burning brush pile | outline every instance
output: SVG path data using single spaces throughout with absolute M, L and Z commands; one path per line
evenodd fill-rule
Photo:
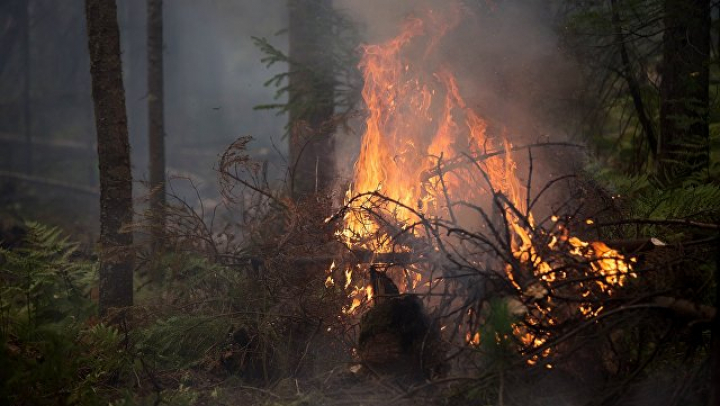
M 558 180 L 550 181 L 536 193 L 532 189 L 532 152 L 554 144 L 514 145 L 503 126 L 486 119 L 466 102 L 452 70 L 438 57 L 443 37 L 460 23 L 460 9 L 447 13 L 428 12 L 406 20 L 399 34 L 383 43 L 364 46 L 360 67 L 364 77 L 363 99 L 368 110 L 360 153 L 341 209 L 326 221 L 336 226 L 336 235 L 347 249 L 326 272 L 326 288 L 344 291 L 349 299 L 343 317 L 353 318 L 378 304 L 378 296 L 388 296 L 388 288 L 378 293 L 377 275 L 371 284 L 370 273 L 378 274 L 398 290 L 399 297 L 412 296 L 420 299 L 444 341 L 459 348 L 480 348 L 487 343 L 510 341 L 528 364 L 541 364 L 551 368 L 550 357 L 559 350 L 553 343 L 553 337 L 603 313 L 607 299 L 634 277 L 634 258 L 627 258 L 602 242 L 584 240 L 570 230 L 570 216 L 549 213 L 540 218 L 533 215 L 539 200 Z M 490 302 L 501 299 L 516 318 L 508 334 L 481 335 L 481 326 L 488 321 Z M 515 155 L 527 155 L 528 168 L 521 170 Z M 519 172 L 525 174 L 526 181 L 520 181 Z

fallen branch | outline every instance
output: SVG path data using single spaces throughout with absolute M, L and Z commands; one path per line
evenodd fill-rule
M 358 263 L 372 264 L 395 264 L 406 265 L 426 261 L 430 261 L 430 259 L 424 257 L 421 253 L 413 252 L 403 252 L 377 253 L 367 250 L 353 250 L 351 254 Z M 312 264 L 321 264 L 326 265 L 333 261 L 339 260 L 339 255 L 326 254 L 328 255 L 303 256 L 290 259 L 290 262 L 297 265 Z M 264 258 L 246 256 L 238 257 L 231 254 L 219 254 L 219 257 L 224 258 L 236 264 L 240 263 L 251 262 L 261 264 L 265 262 Z
M 53 187 L 93 197 L 99 197 L 99 191 L 97 188 L 69 183 L 57 180 L 42 177 L 7 171 L 0 171 L 0 177 L 7 178 L 33 184 L 44 186 Z
M 623 240 L 615 240 L 605 241 L 605 244 L 612 248 L 628 253 L 635 253 L 648 252 L 653 250 L 657 247 L 663 247 L 668 245 L 664 242 L 654 237 L 652 238 L 647 238 Z
M 706 223 L 683 219 L 628 219 L 610 222 L 598 223 L 594 227 L 601 227 L 623 225 L 635 225 L 639 224 L 656 225 L 666 226 L 671 225 L 680 225 L 709 230 L 720 230 L 720 224 Z
M 676 315 L 682 318 L 700 322 L 710 322 L 715 316 L 717 312 L 716 308 L 711 306 L 698 304 L 688 300 L 675 298 L 664 296 L 658 296 L 652 301 L 657 305 L 671 311 Z
M 440 167 L 434 168 L 421 174 L 422 181 L 426 181 L 434 177 L 439 175 L 443 172 L 448 172 L 466 165 L 463 158 L 456 158 L 446 162 L 440 169 Z M 586 148 L 583 145 L 566 142 L 549 142 L 545 143 L 538 143 L 512 147 L 508 151 L 514 152 L 537 147 L 547 147 L 558 146 L 576 148 Z M 471 162 L 480 162 L 492 157 L 502 155 L 508 152 L 506 149 L 478 155 L 464 155 L 464 157 L 471 160 Z

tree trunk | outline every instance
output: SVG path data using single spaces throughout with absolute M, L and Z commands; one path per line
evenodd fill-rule
M 333 151 L 333 133 L 334 93 L 332 52 L 330 48 L 332 0 L 288 0 L 289 18 L 289 100 L 289 149 L 290 193 L 294 199 L 302 200 L 327 189 L 332 185 L 334 166 Z M 292 325 L 289 336 L 290 353 L 295 355 L 289 360 L 296 376 L 313 371 L 313 356 L 306 357 L 309 341 L 315 335 L 318 327 L 300 323 Z M 295 286 L 312 286 L 313 276 L 322 271 L 318 264 L 301 264 L 293 271 L 292 275 Z M 322 244 L 332 237 L 332 232 L 328 227 L 327 232 L 317 237 L 317 243 Z M 328 212 L 324 212 L 316 217 L 323 218 Z
M 100 264 L 99 309 L 101 315 L 106 315 L 109 309 L 131 306 L 133 301 L 133 275 L 134 253 L 132 247 L 132 233 L 122 229 L 132 222 L 132 181 L 125 100 L 122 75 L 120 41 L 115 0 L 85 0 L 86 15 L 94 107 L 97 136 L 101 195 L 100 200 Z
M 333 124 L 334 100 L 333 69 L 332 52 L 329 48 L 331 32 L 328 16 L 331 11 L 332 4 L 331 0 L 289 0 L 289 54 L 290 62 L 289 99 L 290 140 L 289 145 L 291 184 L 291 193 L 298 198 L 323 190 L 331 186 L 333 180 L 334 166 Z
M 3 4 L 0 2 L 0 55 L 5 56 L 0 59 L 0 75 L 4 72 L 8 65 L 8 63 L 11 59 L 11 53 L 15 47 L 18 41 L 18 37 L 21 33 L 16 19 L 18 19 L 18 8 L 22 6 L 21 1 L 17 0 Z
M 638 119 L 650 148 L 651 155 L 654 157 L 657 152 L 657 139 L 654 126 L 649 116 L 642 97 L 641 88 L 632 66 L 627 48 L 626 38 L 622 30 L 620 14 L 618 7 L 617 0 L 610 0 L 612 17 L 612 22 L 616 40 L 621 59 L 623 76 L 628 86 L 633 102 Z
M 658 178 L 667 184 L 673 184 L 696 172 L 707 170 L 709 163 L 709 128 L 708 123 L 709 85 L 710 29 L 710 0 L 665 0 L 664 21 L 663 52 L 664 56 L 661 71 L 662 79 L 660 88 L 661 102 L 660 120 L 661 136 L 658 143 L 657 164 Z
M 165 224 L 165 215 L 164 208 L 166 201 L 165 176 L 164 113 L 163 56 L 163 0 L 147 0 L 147 49 L 148 71 L 148 121 L 149 155 L 150 205 L 152 242 L 153 250 L 157 250 L 162 246 Z
M 31 70 L 30 47 L 30 0 L 18 2 L 19 20 L 20 20 L 22 36 L 22 62 L 24 71 L 23 74 L 23 125 L 24 137 L 26 142 L 25 149 L 25 165 L 24 169 L 27 175 L 33 173 L 32 127 L 31 126 Z
M 720 406 L 720 312 L 716 312 L 711 325 L 710 369 L 710 384 L 708 402 L 708 406 Z M 720 233 L 716 237 L 716 261 L 714 278 L 716 286 L 715 308 L 720 310 Z

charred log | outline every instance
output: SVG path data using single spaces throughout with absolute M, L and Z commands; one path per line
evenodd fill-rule
M 695 322 L 710 322 L 714 319 L 717 312 L 715 307 L 696 303 L 683 299 L 663 296 L 659 296 L 654 299 L 654 304 L 660 307 L 665 308 L 673 313 L 677 317 Z
M 256 328 L 247 326 L 241 326 L 229 335 L 229 339 L 223 351 L 220 355 L 220 364 L 227 373 L 239 376 L 248 382 L 257 383 L 266 383 L 271 378 L 275 376 L 277 371 L 270 368 L 274 355 L 269 347 L 262 342 L 260 334 Z
M 375 304 L 378 304 L 386 300 L 385 299 L 399 296 L 399 290 L 391 278 L 388 277 L 385 272 L 379 272 L 374 265 L 369 268 L 371 284 L 373 288 Z
M 362 317 L 358 347 L 361 360 L 372 369 L 377 371 L 407 376 L 420 379 L 440 375 L 443 371 L 443 355 L 439 327 L 430 320 L 425 311 L 422 301 L 416 295 L 403 295 L 389 298 L 378 303 Z

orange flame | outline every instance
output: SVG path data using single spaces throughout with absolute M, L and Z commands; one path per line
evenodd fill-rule
M 532 270 L 536 283 L 522 283 L 513 266 L 508 263 L 503 270 L 520 297 L 540 301 L 565 275 L 551 259 L 542 257 L 549 251 L 568 250 L 570 254 L 586 259 L 598 278 L 593 282 L 602 293 L 611 294 L 614 286 L 623 286 L 629 276 L 634 277 L 631 264 L 619 253 L 600 242 L 584 242 L 558 226 L 559 233 L 540 242 L 537 236 L 533 217 L 522 197 L 524 189 L 516 175 L 517 165 L 511 156 L 512 144 L 504 137 L 489 137 L 487 121 L 465 103 L 455 77 L 446 65 L 434 63 L 433 55 L 443 36 L 459 22 L 458 13 L 454 10 L 448 19 L 430 11 L 422 18 L 408 18 L 397 36 L 383 43 L 364 46 L 364 55 L 359 66 L 364 76 L 362 96 L 368 111 L 359 157 L 356 162 L 351 186 L 346 195 L 349 209 L 345 212 L 342 229 L 337 233 L 348 246 L 378 253 L 386 253 L 404 249 L 393 243 L 394 230 L 373 211 L 379 208 L 408 233 L 420 233 L 412 226 L 420 220 L 419 215 L 445 219 L 454 214 L 448 202 L 460 200 L 472 202 L 487 198 L 488 192 L 478 185 L 483 183 L 476 170 L 478 166 L 486 175 L 487 188 L 506 196 L 511 205 L 504 214 L 509 222 L 513 255 L 517 262 Z M 346 289 L 351 290 L 352 304 L 344 311 L 350 315 L 371 298 L 372 288 L 351 284 L 351 273 L 346 273 Z M 438 170 L 443 162 L 463 160 L 490 151 L 504 152 L 479 162 L 473 162 L 462 168 L 442 173 Z M 557 324 L 549 308 L 535 303 L 527 314 L 525 324 L 539 324 L 542 317 L 548 325 Z M 537 348 L 546 342 L 548 338 L 531 334 L 520 324 L 514 326 L 514 334 L 526 348 Z M 601 310 L 588 303 L 580 303 L 576 310 L 585 317 L 596 316 Z M 422 273 L 410 277 L 411 290 L 425 282 Z M 478 345 L 480 335 L 467 332 L 465 342 Z M 589 287 L 581 293 L 587 298 L 591 294 Z

